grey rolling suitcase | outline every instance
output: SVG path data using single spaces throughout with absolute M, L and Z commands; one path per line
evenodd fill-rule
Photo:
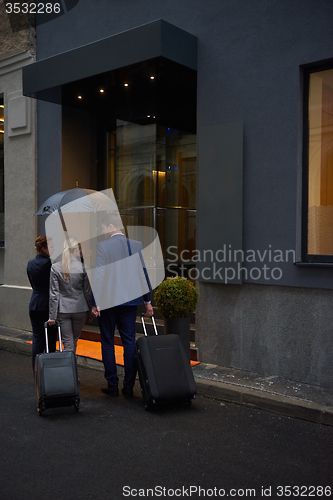
M 35 368 L 36 376 L 37 410 L 41 416 L 45 409 L 66 406 L 74 406 L 75 410 L 78 411 L 80 402 L 79 389 L 79 383 L 77 369 L 76 357 L 74 352 L 62 351 L 60 324 L 56 322 L 58 327 L 59 345 L 60 352 L 49 353 L 47 328 L 49 323 L 44 323 L 46 342 L 46 352 L 36 356 Z
M 167 403 L 190 403 L 196 392 L 196 387 L 191 366 L 182 344 L 180 337 L 174 334 L 166 335 L 158 335 L 154 318 L 152 316 L 152 320 L 154 327 L 155 335 L 148 336 L 142 314 L 141 317 L 145 336 L 138 338 L 136 342 L 136 351 L 140 384 L 146 409 L 149 410 Z

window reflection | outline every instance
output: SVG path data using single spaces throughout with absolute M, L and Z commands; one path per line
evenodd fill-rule
M 309 180 L 308 203 L 308 254 L 321 255 L 333 255 L 333 69 L 310 74 L 309 91 Z

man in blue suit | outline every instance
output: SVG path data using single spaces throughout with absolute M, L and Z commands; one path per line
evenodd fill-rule
M 120 229 L 121 225 L 120 217 L 112 214 L 107 214 L 102 221 L 102 232 L 107 239 L 97 244 L 95 270 L 93 284 L 93 290 L 95 302 L 93 312 L 98 318 L 101 335 L 102 357 L 105 369 L 105 377 L 107 384 L 102 387 L 102 392 L 114 396 L 118 396 L 118 378 L 115 358 L 114 341 L 115 326 L 117 326 L 121 337 L 124 350 L 124 362 L 125 374 L 122 391 L 125 397 L 132 397 L 137 369 L 135 354 L 135 343 L 137 306 L 144 303 L 146 308 L 146 316 L 151 317 L 153 313 L 149 288 L 148 276 L 145 268 L 141 242 L 127 239 Z

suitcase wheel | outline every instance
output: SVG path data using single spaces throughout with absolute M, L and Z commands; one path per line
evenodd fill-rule
M 154 411 L 156 408 L 155 400 L 154 399 L 151 403 L 147 403 L 147 401 L 144 405 L 144 407 L 146 411 Z
M 78 399 L 76 399 L 74 403 L 74 408 L 77 413 L 79 410 L 80 400 Z
M 39 416 L 43 416 L 42 415 L 46 408 L 46 406 L 44 402 L 39 402 L 37 409 Z

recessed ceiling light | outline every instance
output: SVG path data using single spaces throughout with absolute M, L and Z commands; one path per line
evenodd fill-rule
M 80 95 L 77 96 L 78 99 L 82 99 L 82 96 Z
M 105 92 L 104 89 L 100 89 L 99 91 L 100 93 L 104 93 Z
M 153 80 L 154 80 L 155 77 L 154 76 L 150 76 L 150 79 Z
M 130 85 L 128 83 L 124 83 L 124 86 L 127 87 Z

